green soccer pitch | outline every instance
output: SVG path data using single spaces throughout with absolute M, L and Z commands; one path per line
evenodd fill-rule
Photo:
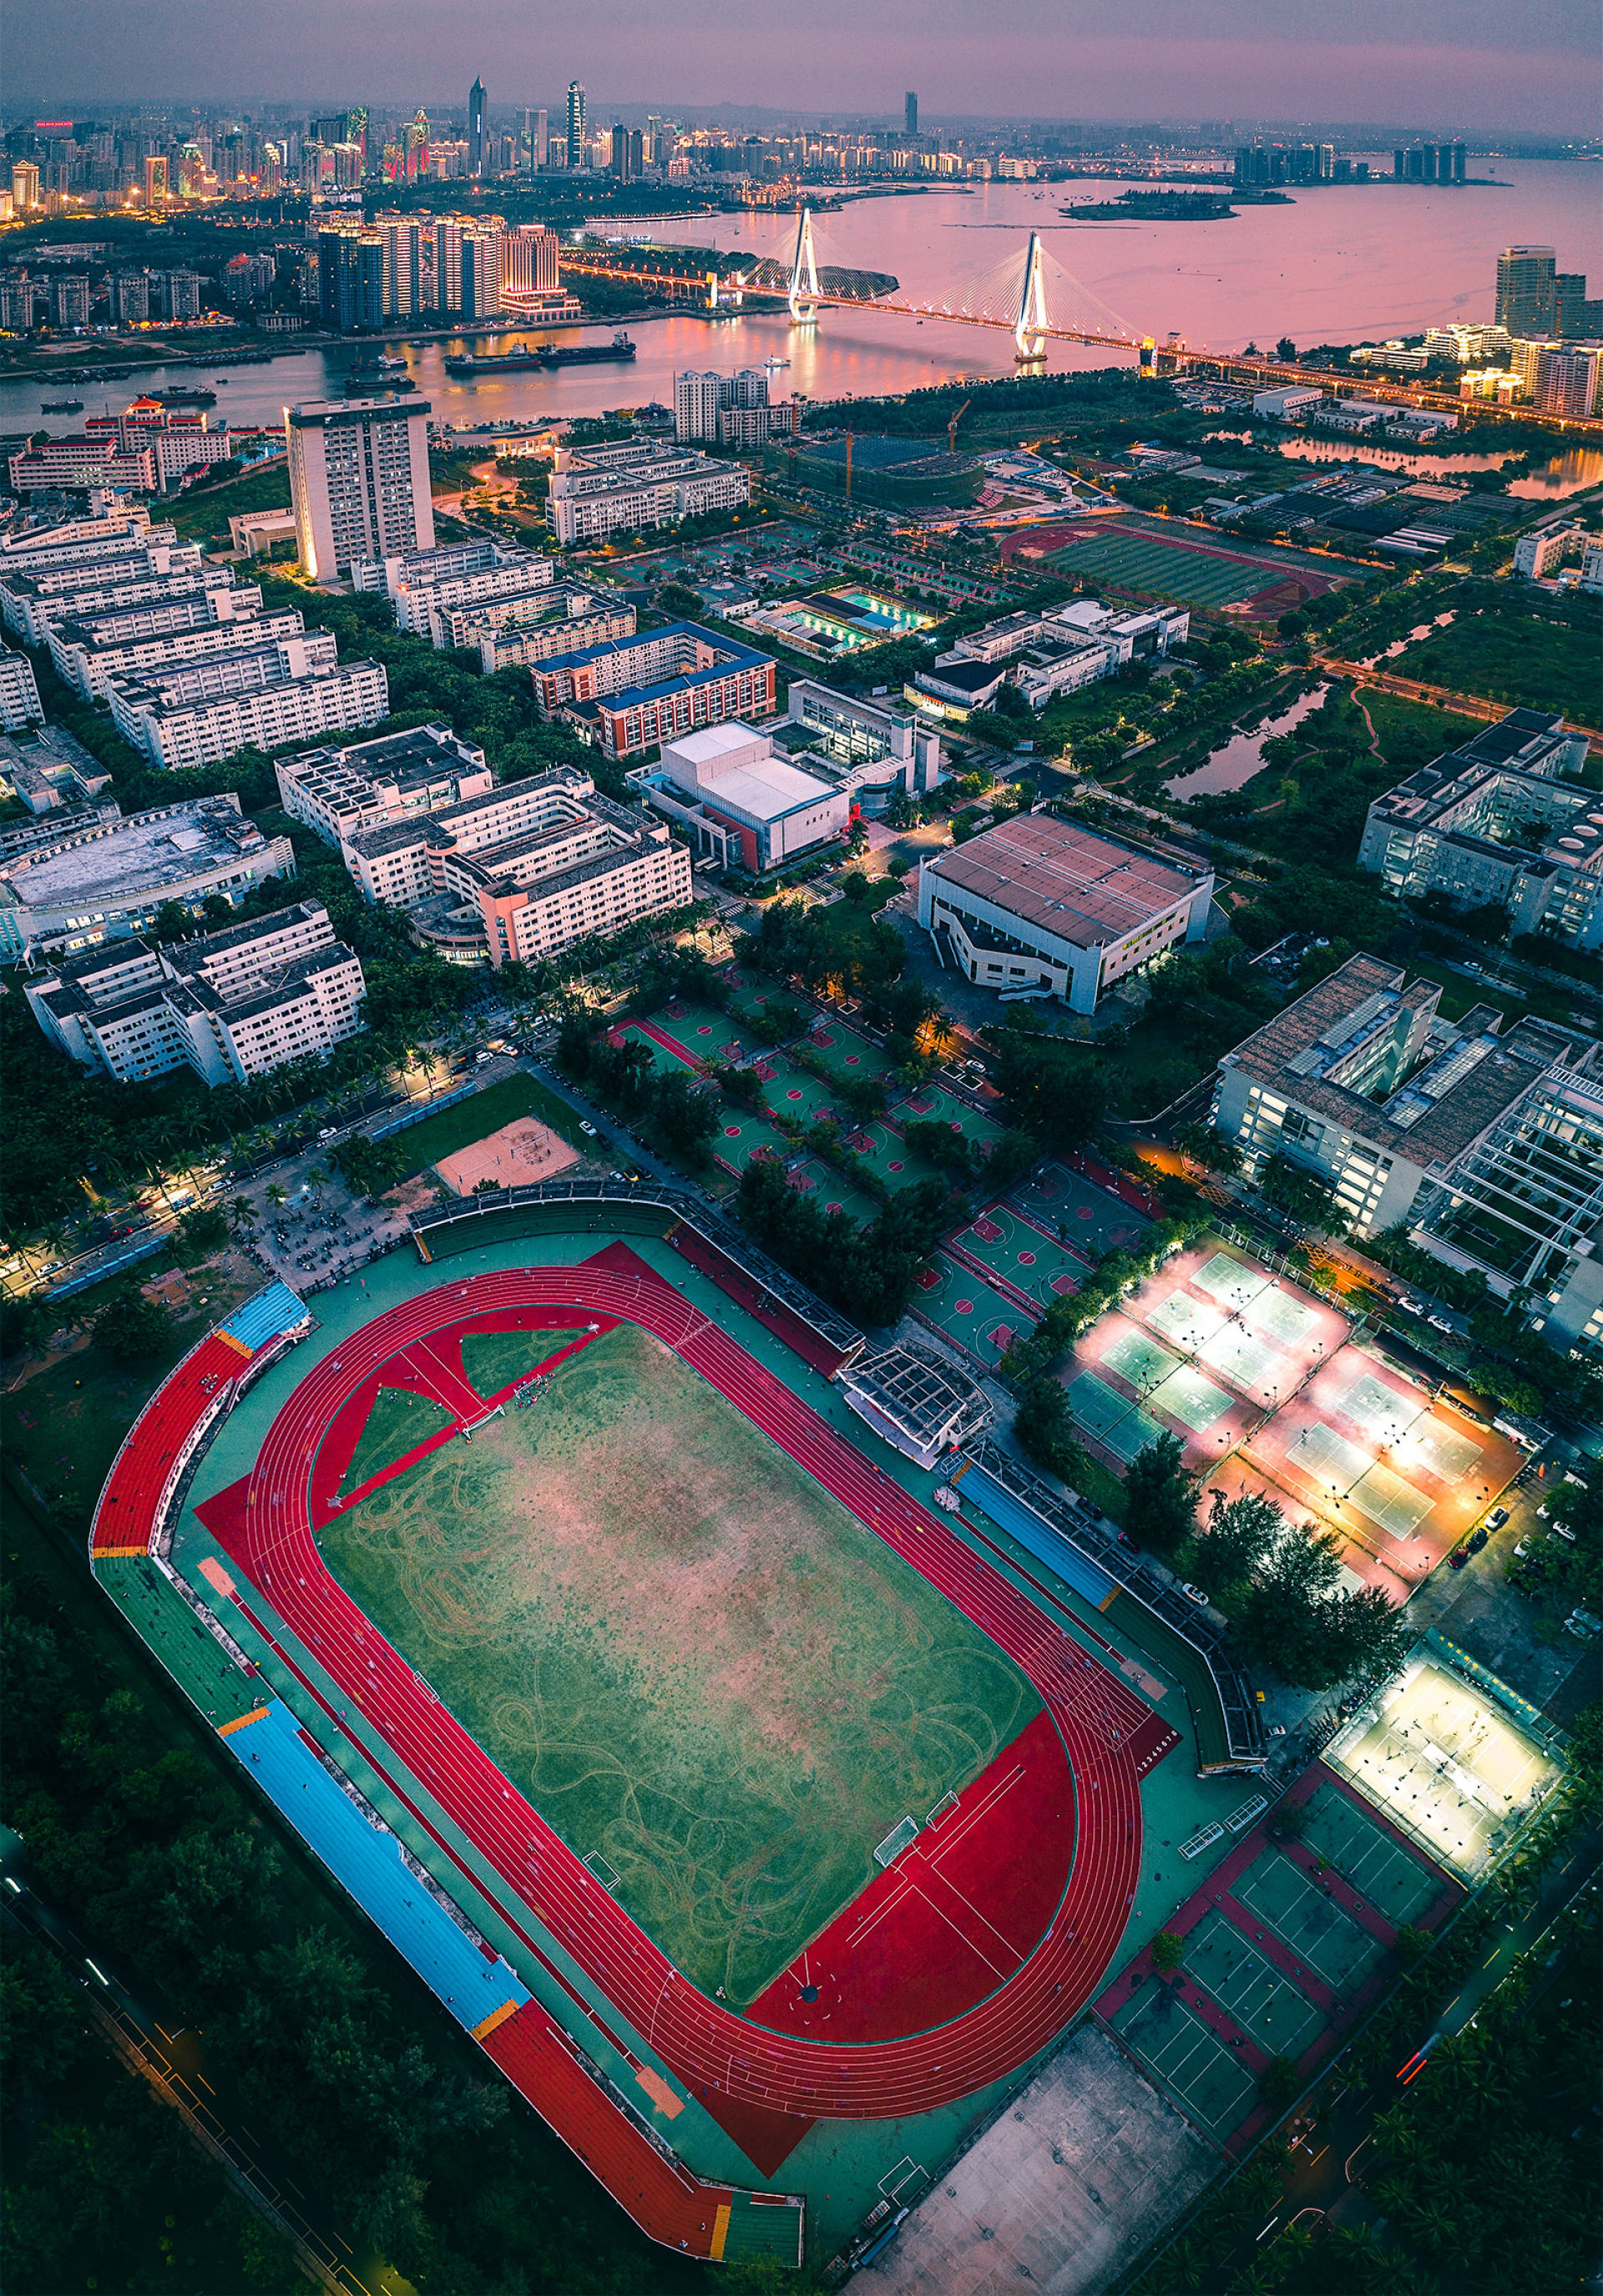
M 754 1997 L 872 1875 L 871 1849 L 905 1813 L 920 1816 L 976 1776 L 1039 1710 L 1033 1686 L 992 1643 L 677 1357 L 639 1328 L 621 1324 L 559 1365 L 541 1398 L 435 1452 L 330 1522 L 319 1540 L 336 1578 L 504 1771 L 693 1982 L 741 2005 Z

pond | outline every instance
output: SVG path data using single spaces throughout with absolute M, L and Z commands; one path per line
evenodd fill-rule
M 1285 710 L 1251 733 L 1237 733 L 1198 767 L 1165 783 L 1166 795 L 1181 800 L 1239 789 L 1263 768 L 1264 742 L 1293 729 L 1321 705 L 1329 689 L 1322 683 L 1301 696 Z
M 1449 610 L 1436 616 L 1433 620 L 1417 625 L 1405 635 L 1391 643 L 1381 652 L 1362 660 L 1361 666 L 1367 669 L 1375 669 L 1383 661 L 1396 658 L 1411 645 L 1429 636 L 1434 630 L 1450 626 L 1455 619 L 1455 611 Z
M 1280 453 L 1288 458 L 1317 463 L 1350 462 L 1426 480 L 1437 476 L 1498 470 L 1508 457 L 1491 454 L 1427 455 L 1337 440 L 1310 439 L 1280 441 Z M 1574 447 L 1510 483 L 1507 490 L 1511 496 L 1525 499 L 1561 498 L 1603 483 L 1603 450 Z

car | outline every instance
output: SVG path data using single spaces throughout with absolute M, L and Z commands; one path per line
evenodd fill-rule
M 1506 1508 L 1499 1506 L 1492 1510 L 1484 1519 L 1484 1528 L 1489 1532 L 1493 1532 L 1503 1527 L 1509 1521 L 1509 1512 Z
M 487 1049 L 481 1049 L 474 1054 L 474 1065 L 482 1065 L 495 1059 L 495 1054 Z
M 120 1223 L 111 1226 L 109 1232 L 109 1241 L 117 1241 L 126 1239 L 135 1232 L 134 1223 Z
M 1178 1591 L 1188 1599 L 1198 1605 L 1206 1607 L 1209 1598 L 1205 1592 L 1194 1585 L 1188 1582 L 1175 1582 Z
M 1514 1551 L 1516 1560 L 1525 1559 L 1531 1551 L 1531 1546 L 1528 1539 L 1522 1539 L 1517 1546 Z
M 318 1131 L 317 1137 L 319 1144 L 331 1140 L 337 1136 L 337 1127 L 324 1127 Z
M 1427 1316 L 1427 1320 L 1430 1327 L 1447 1333 L 1452 1333 L 1455 1328 L 1448 1319 L 1433 1313 Z
M 1449 1569 L 1455 1571 L 1461 1570 L 1470 1558 L 1468 1546 L 1463 1546 L 1453 1551 L 1447 1559 Z
M 1550 1524 L 1549 1536 L 1561 1540 L 1566 1544 L 1572 1545 L 1575 1543 L 1575 1534 L 1567 1525 L 1555 1521 Z
M 1595 1624 L 1591 1626 L 1583 1623 L 1583 1613 L 1573 1613 L 1564 1623 L 1564 1630 L 1576 1639 L 1590 1642 L 1599 1629 Z
M 1571 1614 L 1571 1620 L 1587 1630 L 1591 1636 L 1603 1631 L 1603 1619 L 1578 1605 Z
M 1490 1535 L 1487 1526 L 1484 1524 L 1474 1529 L 1466 1544 L 1468 1554 L 1472 1554 L 1481 1552 L 1486 1545 Z
M 1539 1518 L 1545 1521 L 1550 1519 L 1550 1511 L 1547 1504 L 1543 1502 L 1537 1506 L 1536 1513 Z
M 597 1128 L 586 1119 L 580 1119 L 579 1128 L 583 1134 L 591 1138 L 595 1138 L 599 1137 Z

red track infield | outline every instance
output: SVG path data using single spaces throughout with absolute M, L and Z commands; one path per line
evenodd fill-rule
M 1007 2075 L 1047 2045 L 1095 1990 L 1126 1923 L 1140 1865 L 1141 1824 L 1134 1734 L 1151 1716 L 1145 1703 L 958 1538 L 626 1247 L 616 1244 L 582 1266 L 512 1269 L 443 1284 L 376 1318 L 305 1376 L 273 1423 L 240 1505 L 208 1510 L 220 1544 L 505 1885 L 504 1914 L 528 1906 L 690 2092 L 716 2114 L 863 2119 L 925 2112 Z M 700 1994 L 671 1964 L 366 1620 L 326 1570 L 314 1538 L 313 1478 L 325 1431 L 383 1362 L 492 1314 L 530 1308 L 634 1322 L 676 1351 L 994 1641 L 1035 1684 L 1068 1758 L 1060 1825 L 1074 1835 L 1072 1875 L 1032 1953 L 978 2003 L 939 2025 L 939 1988 L 916 2010 L 926 2030 L 844 2043 L 769 2029 Z

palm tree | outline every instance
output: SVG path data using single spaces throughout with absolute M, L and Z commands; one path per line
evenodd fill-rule
M 265 1191 L 266 1200 L 276 1209 L 285 1204 L 288 1200 L 287 1191 L 277 1182 L 272 1182 Z

